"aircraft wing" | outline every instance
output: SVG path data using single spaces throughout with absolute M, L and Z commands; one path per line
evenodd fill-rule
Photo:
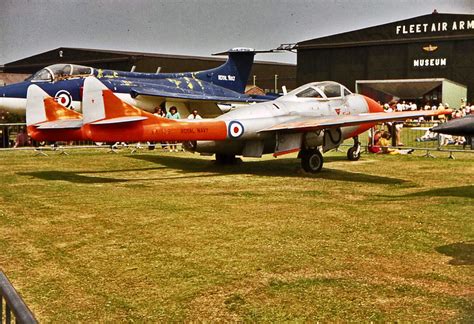
M 433 111 L 420 111 L 398 112 L 384 113 L 386 112 L 376 113 L 367 113 L 352 115 L 338 115 L 315 117 L 300 117 L 290 121 L 278 124 L 266 129 L 260 130 L 260 132 L 278 131 L 299 132 L 313 131 L 322 129 L 342 127 L 352 126 L 367 123 L 372 123 L 396 121 L 403 121 L 407 119 L 447 114 L 451 114 L 452 110 L 437 110 Z
M 63 120 L 58 120 L 47 122 L 42 123 L 35 125 L 38 129 L 70 129 L 81 128 L 83 125 L 83 120 L 81 119 L 61 119 Z
M 147 117 L 143 116 L 121 116 L 123 117 L 119 117 L 102 120 L 93 122 L 90 124 L 97 125 L 102 125 L 115 124 L 133 122 L 138 121 L 142 121 L 147 119 Z
M 163 89 L 150 87 L 135 87 L 131 89 L 131 94 L 133 98 L 140 95 L 149 96 L 160 97 L 167 100 L 172 99 L 195 101 L 207 101 L 219 103 L 226 102 L 240 102 L 244 103 L 268 101 L 270 99 L 255 98 L 245 95 L 240 94 L 224 96 L 225 95 L 218 95 L 188 90 L 185 92 L 178 92 L 167 91 Z

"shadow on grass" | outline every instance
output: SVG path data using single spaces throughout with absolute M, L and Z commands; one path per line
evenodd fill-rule
M 191 178 L 208 177 L 214 175 L 203 175 L 183 176 L 170 176 L 155 178 L 145 177 L 147 178 L 136 178 L 128 179 L 108 177 L 87 176 L 87 174 L 117 173 L 124 172 L 138 172 L 165 169 L 168 167 L 155 167 L 151 168 L 132 169 L 112 170 L 107 170 L 103 171 L 99 170 L 89 171 L 49 171 L 27 172 L 19 172 L 18 175 L 25 176 L 30 176 L 44 180 L 53 181 L 66 181 L 74 183 L 92 184 L 109 183 L 119 183 L 139 181 L 148 181 L 170 179 Z
M 341 170 L 324 168 L 320 173 L 312 174 L 303 172 L 298 162 L 292 159 L 284 159 L 260 161 L 253 161 L 239 162 L 234 165 L 220 165 L 210 160 L 197 159 L 190 157 L 162 156 L 157 155 L 130 155 L 128 157 L 162 165 L 154 167 L 135 169 L 106 170 L 56 171 L 18 172 L 19 175 L 36 177 L 43 180 L 58 181 L 58 180 L 79 183 L 89 184 L 131 182 L 136 181 L 150 181 L 157 180 L 208 177 L 223 176 L 233 174 L 250 174 L 262 176 L 296 177 L 300 178 L 338 180 L 339 181 L 394 185 L 405 183 L 405 180 L 374 175 L 350 172 Z M 170 175 L 157 178 L 144 177 L 128 179 L 111 177 L 87 176 L 90 174 L 119 173 L 153 171 L 167 168 L 181 170 L 185 175 Z M 329 157 L 325 159 L 326 164 L 339 161 L 345 161 L 345 157 Z M 196 174 L 203 172 L 207 174 Z
M 435 248 L 435 249 L 438 252 L 454 258 L 449 261 L 449 264 L 456 265 L 474 265 L 474 241 L 470 241 L 466 242 L 463 242 L 446 245 Z
M 109 183 L 126 182 L 127 180 L 113 178 L 99 177 L 91 177 L 79 174 L 84 172 L 62 171 L 40 171 L 36 172 L 21 172 L 17 174 L 25 176 L 30 176 L 44 180 L 56 181 L 60 180 L 63 181 L 67 181 L 75 183 Z
M 260 161 L 254 161 L 238 162 L 233 165 L 220 165 L 215 163 L 215 161 L 183 157 L 152 155 L 130 155 L 128 157 L 158 164 L 171 168 L 178 169 L 186 173 L 201 172 L 213 173 L 221 175 L 236 174 L 250 174 L 264 176 L 295 177 L 302 178 L 321 179 L 380 184 L 401 184 L 406 182 L 405 180 L 361 173 L 357 173 L 340 170 L 323 168 L 320 173 L 313 174 L 302 172 L 299 164 L 296 160 L 288 159 L 280 159 Z M 343 157 L 330 157 L 325 159 L 326 165 L 335 161 L 342 161 L 347 160 Z
M 440 197 L 453 197 L 470 198 L 474 198 L 474 185 L 468 185 L 466 186 L 452 187 L 438 188 L 406 195 L 404 196 L 417 197 L 431 197 L 435 196 Z

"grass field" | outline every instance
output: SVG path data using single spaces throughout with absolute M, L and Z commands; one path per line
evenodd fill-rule
M 437 153 L 437 159 L 410 156 L 363 155 L 359 162 L 347 162 L 343 153 L 328 153 L 323 171 L 316 175 L 304 174 L 294 156 L 282 158 L 247 159 L 238 166 L 216 166 L 211 159 L 187 153 L 142 152 L 134 155 L 123 152 L 112 154 L 96 151 L 72 151 L 70 156 L 35 157 L 32 152 L 0 152 L 0 265 L 41 322 L 190 321 L 310 321 L 322 320 L 381 321 L 474 321 L 474 154 L 456 154 L 456 160 L 449 160 L 446 153 Z

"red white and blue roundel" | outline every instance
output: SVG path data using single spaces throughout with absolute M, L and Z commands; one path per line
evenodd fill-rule
M 236 121 L 231 121 L 228 126 L 228 133 L 230 138 L 238 138 L 242 136 L 244 132 L 244 128 L 242 124 L 240 122 Z
M 68 91 L 64 90 L 61 90 L 56 93 L 54 99 L 55 97 L 56 102 L 57 102 L 65 107 L 70 108 L 71 108 L 72 104 L 72 97 L 70 93 Z

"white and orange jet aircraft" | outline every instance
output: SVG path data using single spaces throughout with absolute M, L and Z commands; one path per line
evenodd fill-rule
M 34 139 L 56 141 L 74 139 L 78 137 L 99 142 L 182 141 L 187 150 L 204 154 L 215 154 L 218 162 L 227 163 L 234 162 L 235 156 L 256 157 L 271 153 L 276 157 L 284 154 L 297 152 L 305 171 L 314 173 L 321 170 L 323 163 L 322 153 L 340 146 L 345 139 L 353 138 L 354 144 L 347 152 L 348 160 L 357 160 L 360 156 L 360 143 L 357 136 L 378 123 L 444 114 L 450 114 L 451 110 L 397 112 L 385 113 L 379 104 L 370 98 L 358 94 L 354 94 L 341 84 L 329 81 L 308 83 L 275 100 L 244 107 L 234 110 L 212 119 L 190 120 L 171 120 L 153 115 L 122 101 L 110 90 L 94 77 L 89 77 L 85 80 L 83 92 L 83 118 L 78 120 L 78 115 L 65 113 L 46 93 L 33 84 L 28 90 L 27 119 L 29 133 Z

